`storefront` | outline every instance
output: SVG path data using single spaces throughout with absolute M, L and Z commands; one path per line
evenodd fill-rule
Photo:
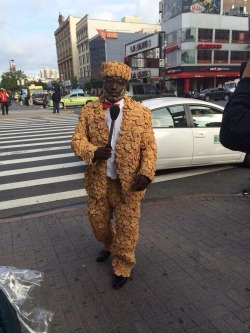
M 179 97 L 186 96 L 191 91 L 197 90 L 199 91 L 211 87 L 215 87 L 222 86 L 226 81 L 233 80 L 239 77 L 239 66 L 185 66 L 176 66 L 178 67 L 169 68 L 165 70 L 165 85 L 167 90 L 174 89 L 176 90 Z

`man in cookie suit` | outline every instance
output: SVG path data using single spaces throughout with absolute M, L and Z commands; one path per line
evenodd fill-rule
M 135 248 L 138 242 L 140 205 L 141 200 L 149 183 L 153 181 L 155 174 L 156 157 L 157 153 L 156 143 L 152 127 L 151 111 L 142 104 L 133 100 L 125 95 L 127 82 L 131 75 L 131 67 L 119 62 L 112 61 L 101 63 L 100 74 L 103 79 L 103 93 L 98 100 L 84 106 L 79 116 L 79 121 L 72 138 L 72 148 L 76 155 L 87 163 L 88 167 L 85 176 L 85 187 L 88 194 L 87 205 L 89 219 L 96 239 L 103 243 L 103 248 L 97 258 L 97 262 L 106 261 L 112 252 L 113 257 L 112 264 L 114 273 L 112 284 L 114 288 L 119 288 L 126 283 L 131 273 L 132 268 L 135 263 Z M 112 114 L 112 110 L 116 111 L 116 120 Z

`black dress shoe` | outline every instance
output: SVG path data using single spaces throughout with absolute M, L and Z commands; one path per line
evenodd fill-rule
M 112 284 L 115 289 L 117 289 L 121 287 L 127 282 L 128 278 L 129 277 L 118 276 L 115 274 L 114 273 L 113 282 Z
M 111 254 L 111 252 L 106 250 L 101 250 L 99 255 L 96 260 L 98 262 L 102 262 L 108 259 Z

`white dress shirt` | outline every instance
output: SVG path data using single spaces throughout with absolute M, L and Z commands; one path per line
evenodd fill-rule
M 117 179 L 118 177 L 116 171 L 117 165 L 115 161 L 116 147 L 116 143 L 119 136 L 120 129 L 121 125 L 123 112 L 124 101 L 122 98 L 122 100 L 114 104 L 119 104 L 120 110 L 119 114 L 117 118 L 114 122 L 113 132 L 111 140 L 112 152 L 112 157 L 108 159 L 107 164 L 107 177 L 111 178 L 112 179 Z M 105 114 L 106 123 L 110 132 L 111 123 L 112 121 L 110 115 L 110 108 L 106 109 L 106 116 Z

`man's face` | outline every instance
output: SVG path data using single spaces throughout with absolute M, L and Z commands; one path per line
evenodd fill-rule
M 124 96 L 126 92 L 126 86 L 127 80 L 126 82 L 123 78 L 114 76 L 108 76 L 104 78 L 103 86 L 104 94 L 104 95 L 107 100 L 112 103 L 120 101 Z

